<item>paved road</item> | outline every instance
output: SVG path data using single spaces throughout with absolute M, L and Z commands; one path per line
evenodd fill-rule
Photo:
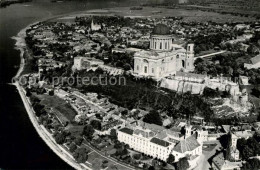
M 119 165 L 127 169 L 135 170 L 133 169 L 136 169 L 132 167 L 117 160 L 113 158 L 105 156 L 105 155 L 98 150 L 92 147 L 91 145 L 83 143 L 84 145 L 88 147 L 93 151 L 95 152 L 102 157 L 109 160 L 114 163 Z M 105 112 L 104 108 L 103 108 L 97 104 L 89 100 L 88 100 L 81 96 L 75 93 L 72 94 L 82 99 L 87 103 L 89 103 L 97 107 L 104 112 Z
M 196 170 L 209 170 L 211 166 L 208 161 L 208 159 L 212 157 L 221 146 L 222 145 L 218 142 L 220 141 L 214 141 L 210 142 L 207 142 L 207 144 L 213 143 L 211 144 L 217 144 L 213 150 L 209 151 L 203 151 L 203 153 L 200 158 L 198 162 L 199 162 L 198 166 L 193 169 Z
M 200 56 L 196 57 L 195 56 L 195 60 L 199 58 L 203 58 L 213 56 L 219 54 L 225 53 L 227 51 L 224 50 L 222 51 L 221 51 L 213 53 Z
M 132 167 L 119 161 L 115 159 L 110 157 L 104 156 L 105 155 L 98 150 L 94 148 L 90 145 L 85 143 L 82 144 L 86 146 L 99 155 L 104 158 L 107 159 L 112 162 L 116 164 L 114 165 L 119 165 L 125 168 L 127 169 L 125 170 L 134 170 L 136 169 Z

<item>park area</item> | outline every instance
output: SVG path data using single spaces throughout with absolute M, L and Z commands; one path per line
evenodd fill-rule
M 51 96 L 46 94 L 37 95 L 37 97 L 41 100 L 41 104 L 42 104 L 47 108 L 52 108 L 53 112 L 57 117 L 59 120 L 63 122 L 64 121 L 72 122 L 77 114 L 75 110 L 64 100 L 54 95 L 55 96 Z

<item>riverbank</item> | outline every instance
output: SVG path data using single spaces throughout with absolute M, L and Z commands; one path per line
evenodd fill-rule
M 25 54 L 26 45 L 25 41 L 26 31 L 29 27 L 30 25 L 20 31 L 17 36 L 11 38 L 15 40 L 16 40 L 15 47 L 15 49 L 20 51 L 20 66 L 17 72 L 12 81 L 13 84 L 14 82 L 14 80 L 18 78 L 19 78 L 19 77 L 24 69 L 25 63 L 24 52 Z
M 14 37 L 12 37 L 12 39 L 16 40 L 15 47 L 15 49 L 20 51 L 20 63 L 19 68 L 16 74 L 13 78 L 12 80 L 12 84 L 15 85 L 18 91 L 29 118 L 38 134 L 41 138 L 53 152 L 65 162 L 72 167 L 76 169 L 79 169 L 88 170 L 92 168 L 85 166 L 87 165 L 77 163 L 77 162 L 73 157 L 73 155 L 64 149 L 61 145 L 57 144 L 55 140 L 52 135 L 52 134 L 49 133 L 45 127 L 39 124 L 36 116 L 29 99 L 26 95 L 25 89 L 19 84 L 19 77 L 24 74 L 24 70 L 28 68 L 25 68 L 31 65 L 27 64 L 30 56 L 29 50 L 27 46 L 25 41 L 26 35 L 26 30 L 30 28 L 30 26 L 31 26 L 40 22 L 45 21 L 56 20 L 54 19 L 65 17 L 74 14 L 64 14 L 58 16 L 42 19 L 44 20 L 37 21 L 29 25 L 23 29 Z M 120 164 L 119 163 L 105 156 L 101 156 L 101 153 L 96 152 L 98 151 L 93 150 L 92 152 L 94 152 L 98 154 L 105 159 L 107 159 L 111 161 L 116 164 Z M 132 169 L 131 168 L 124 165 L 120 165 L 126 168 Z M 78 15 L 83 15 L 80 13 L 78 13 Z M 92 149 L 94 148 L 89 148 Z
M 37 119 L 33 110 L 31 106 L 28 98 L 26 97 L 24 89 L 19 85 L 18 81 L 17 80 L 14 84 L 16 87 L 20 95 L 23 102 L 24 106 L 33 125 L 39 135 L 46 144 L 50 147 L 52 151 L 64 161 L 74 168 L 77 169 L 85 169 L 89 170 L 92 168 L 87 168 L 85 165 L 84 167 L 77 163 L 73 158 L 71 154 L 67 152 L 67 151 L 57 144 L 50 133 L 47 133 L 47 130 L 42 126 L 38 123 Z
M 26 96 L 25 90 L 23 88 L 19 83 L 19 78 L 25 67 L 25 57 L 24 59 L 25 50 L 27 50 L 27 48 L 25 40 L 26 35 L 26 31 L 30 26 L 39 22 L 40 21 L 38 21 L 34 23 L 29 25 L 23 29 L 14 37 L 11 38 L 15 40 L 16 40 L 15 46 L 15 50 L 16 49 L 20 51 L 20 66 L 17 72 L 17 73 L 12 80 L 13 85 L 15 85 L 18 91 L 23 103 L 30 120 L 38 134 L 41 138 L 55 154 L 72 167 L 76 169 L 85 169 L 89 170 L 92 169 L 85 166 L 84 167 L 79 164 L 74 160 L 73 156 L 55 142 L 55 141 L 51 134 L 42 126 L 38 123 L 37 119 L 29 100 Z

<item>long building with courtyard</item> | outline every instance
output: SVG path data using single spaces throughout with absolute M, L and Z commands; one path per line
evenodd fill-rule
M 188 156 L 189 158 L 189 162 L 191 166 L 196 166 L 196 163 L 202 153 L 202 146 L 203 140 L 201 137 L 200 131 L 192 131 L 191 126 L 185 126 L 186 131 L 185 136 L 179 132 L 174 131 L 170 129 L 166 129 L 159 125 L 145 123 L 139 120 L 136 124 L 131 124 L 128 128 L 128 126 L 121 128 L 118 132 L 118 139 L 119 141 L 129 145 L 129 147 L 135 150 L 145 154 L 154 158 L 160 159 L 161 160 L 166 161 L 170 154 L 174 156 L 176 162 L 181 158 Z

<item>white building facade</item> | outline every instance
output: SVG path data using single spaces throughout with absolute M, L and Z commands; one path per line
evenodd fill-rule
M 94 21 L 92 19 L 91 25 L 91 29 L 92 31 L 96 31 L 101 30 L 101 25 L 94 23 Z
M 198 160 L 194 158 L 198 158 L 202 153 L 202 144 L 196 138 L 196 134 L 184 136 L 172 131 L 168 129 L 152 129 L 147 126 L 141 126 L 137 126 L 129 127 L 125 127 L 119 130 L 118 131 L 118 139 L 119 141 L 129 145 L 129 147 L 135 150 L 145 154 L 161 160 L 166 161 L 170 154 L 173 154 L 176 162 L 181 158 L 188 156 L 193 160 Z
M 96 58 L 84 57 L 75 57 L 74 59 L 74 63 L 73 68 L 77 69 L 75 70 L 80 70 L 89 69 L 93 67 L 99 67 L 104 65 L 104 62 L 102 60 L 94 59 Z
M 194 70 L 194 44 L 188 44 L 186 49 L 174 43 L 174 38 L 170 35 L 170 31 L 167 26 L 162 24 L 158 24 L 154 29 L 150 37 L 150 50 L 142 50 L 135 53 L 134 58 L 134 74 L 141 76 L 148 76 L 153 77 L 157 79 L 170 75 L 176 74 L 176 71 L 186 71 L 186 72 Z

